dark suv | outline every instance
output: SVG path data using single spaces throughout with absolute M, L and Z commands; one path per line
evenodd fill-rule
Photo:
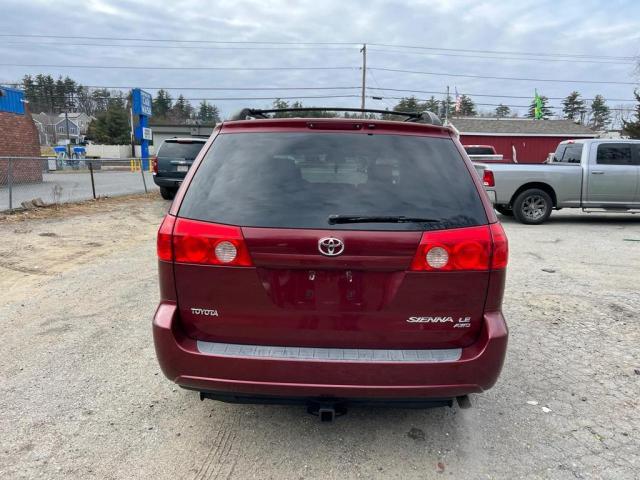
M 507 346 L 507 328 L 501 309 L 508 253 L 507 240 L 472 165 L 451 129 L 415 121 L 362 120 L 347 118 L 264 118 L 264 111 L 251 111 L 218 126 L 194 163 L 159 230 L 157 243 L 161 299 L 152 324 L 156 350 L 163 373 L 180 386 L 201 392 L 202 397 L 234 402 L 305 403 L 328 415 L 350 403 L 396 403 L 402 405 L 451 405 L 453 397 L 468 404 L 467 394 L 489 389 L 498 379 Z M 419 115 L 401 114 L 420 121 Z
M 158 149 L 157 156 L 152 158 L 152 170 L 154 182 L 160 187 L 160 191 L 162 198 L 169 200 L 174 198 L 176 192 L 193 162 L 200 151 L 206 142 L 206 139 L 202 138 L 187 137 L 185 138 L 173 138 L 165 140 Z

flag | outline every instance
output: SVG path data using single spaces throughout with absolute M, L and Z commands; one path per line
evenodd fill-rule
M 455 104 L 454 111 L 457 113 L 459 113 L 461 108 L 461 98 L 459 94 L 458 95 L 457 87 L 455 87 Z
M 542 99 L 539 95 L 537 91 L 537 89 L 535 89 L 534 105 L 534 119 L 542 119 L 543 115 L 542 111 L 543 105 Z

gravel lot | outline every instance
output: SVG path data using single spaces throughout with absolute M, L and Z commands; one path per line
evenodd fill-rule
M 0 351 L 0 478 L 288 478 L 420 478 L 640 478 L 640 341 L 638 318 L 640 311 L 640 217 L 592 215 L 572 212 L 554 214 L 549 224 L 530 228 L 505 219 L 512 252 L 504 310 L 511 328 L 510 349 L 500 381 L 489 393 L 473 396 L 473 409 L 408 410 L 355 409 L 331 424 L 322 424 L 299 407 L 241 406 L 199 401 L 197 394 L 177 388 L 158 371 L 149 324 L 158 298 L 154 244 L 156 227 L 168 205 L 154 195 L 0 218 L 0 322 L 3 334 Z

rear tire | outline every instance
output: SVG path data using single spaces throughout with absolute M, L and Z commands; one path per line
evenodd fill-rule
M 552 200 L 548 193 L 543 190 L 534 188 L 524 191 L 518 195 L 513 203 L 513 214 L 516 219 L 523 224 L 536 225 L 544 223 L 550 217 L 553 206 Z
M 513 209 L 507 206 L 501 205 L 497 205 L 493 207 L 495 208 L 494 209 L 502 215 L 510 217 L 514 217 Z
M 175 197 L 176 191 L 177 190 L 166 187 L 160 187 L 160 193 L 162 198 L 166 200 L 171 200 Z

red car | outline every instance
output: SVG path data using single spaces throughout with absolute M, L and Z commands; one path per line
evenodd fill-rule
M 461 406 L 468 405 L 468 393 L 487 391 L 497 381 L 505 356 L 508 332 L 501 309 L 508 252 L 507 240 L 473 166 L 451 130 L 417 114 L 395 113 L 414 121 L 363 120 L 348 118 L 267 118 L 272 111 L 244 110 L 238 119 L 219 124 L 193 164 L 159 230 L 157 242 L 161 299 L 152 324 L 158 360 L 165 376 L 182 387 L 201 392 L 201 397 L 240 403 L 302 403 L 328 420 L 351 404 L 392 404 L 408 406 L 450 405 L 457 396 Z

